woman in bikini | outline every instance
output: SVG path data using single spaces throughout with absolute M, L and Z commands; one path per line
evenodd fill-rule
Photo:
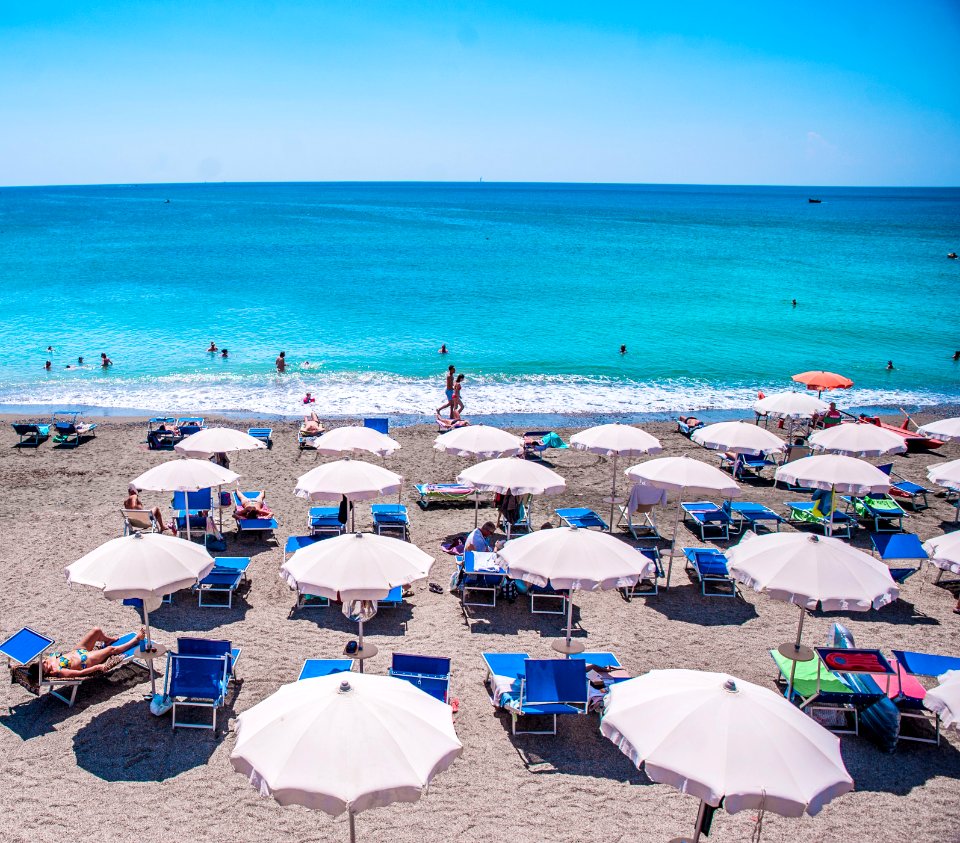
M 141 642 L 145 636 L 145 629 L 141 628 L 136 637 L 121 647 L 113 646 L 119 638 L 107 636 L 101 628 L 94 628 L 83 637 L 74 650 L 55 654 L 42 660 L 41 665 L 43 676 L 68 679 L 79 679 L 98 674 L 107 672 L 124 660 L 123 653 Z
M 245 496 L 238 488 L 236 493 L 240 504 L 235 508 L 234 517 L 237 519 L 270 519 L 274 512 L 264 505 L 261 496 L 251 497 Z

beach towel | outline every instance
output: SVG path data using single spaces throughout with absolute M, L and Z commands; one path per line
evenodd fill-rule
M 463 555 L 465 543 L 465 536 L 459 536 L 455 541 L 442 542 L 440 546 L 442 551 L 451 555 Z
M 541 445 L 547 448 L 556 448 L 560 449 L 567 448 L 567 444 L 563 442 L 560 436 L 555 432 L 550 432 L 539 441 Z
M 628 513 L 632 513 L 638 510 L 641 506 L 646 507 L 665 504 L 667 499 L 667 494 L 665 490 L 646 485 L 635 484 L 632 489 L 628 500 L 627 509 Z

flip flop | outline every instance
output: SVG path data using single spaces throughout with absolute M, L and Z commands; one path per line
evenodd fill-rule
M 452 710 L 452 713 L 456 714 L 459 710 L 460 702 L 458 698 L 453 698 L 449 704 Z

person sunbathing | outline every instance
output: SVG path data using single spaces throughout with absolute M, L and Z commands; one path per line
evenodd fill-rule
M 238 489 L 236 493 L 239 503 L 234 512 L 234 517 L 239 520 L 258 519 L 268 519 L 273 516 L 273 512 L 263 503 L 262 496 L 250 497 L 246 496 L 243 492 Z
M 132 484 L 128 486 L 128 495 L 124 502 L 123 508 L 127 510 L 134 510 L 147 511 L 139 497 L 138 489 Z M 169 530 L 173 535 L 177 534 L 176 528 L 172 524 L 168 526 L 164 525 L 160 508 L 155 506 L 149 513 L 151 520 L 159 526 L 161 534 Z
M 452 415 L 450 419 L 446 419 L 437 412 L 435 418 L 439 428 L 443 432 L 470 425 L 468 420 L 462 418 L 457 410 L 452 410 Z
M 309 416 L 305 416 L 303 422 L 300 427 L 300 434 L 303 436 L 317 436 L 324 433 L 324 428 L 315 412 L 311 412 Z
M 145 629 L 141 628 L 136 637 L 122 646 L 114 646 L 119 638 L 106 635 L 101 628 L 92 628 L 80 641 L 75 649 L 53 654 L 39 662 L 44 676 L 53 678 L 78 679 L 108 672 L 124 660 L 123 653 L 141 642 L 145 636 Z

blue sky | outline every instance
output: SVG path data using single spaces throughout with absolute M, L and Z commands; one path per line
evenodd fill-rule
M 0 5 L 0 185 L 207 181 L 446 180 L 861 185 L 960 185 L 960 3 L 952 0 L 917 2 L 575 2 L 248 2 L 240 0 L 36 2 Z

